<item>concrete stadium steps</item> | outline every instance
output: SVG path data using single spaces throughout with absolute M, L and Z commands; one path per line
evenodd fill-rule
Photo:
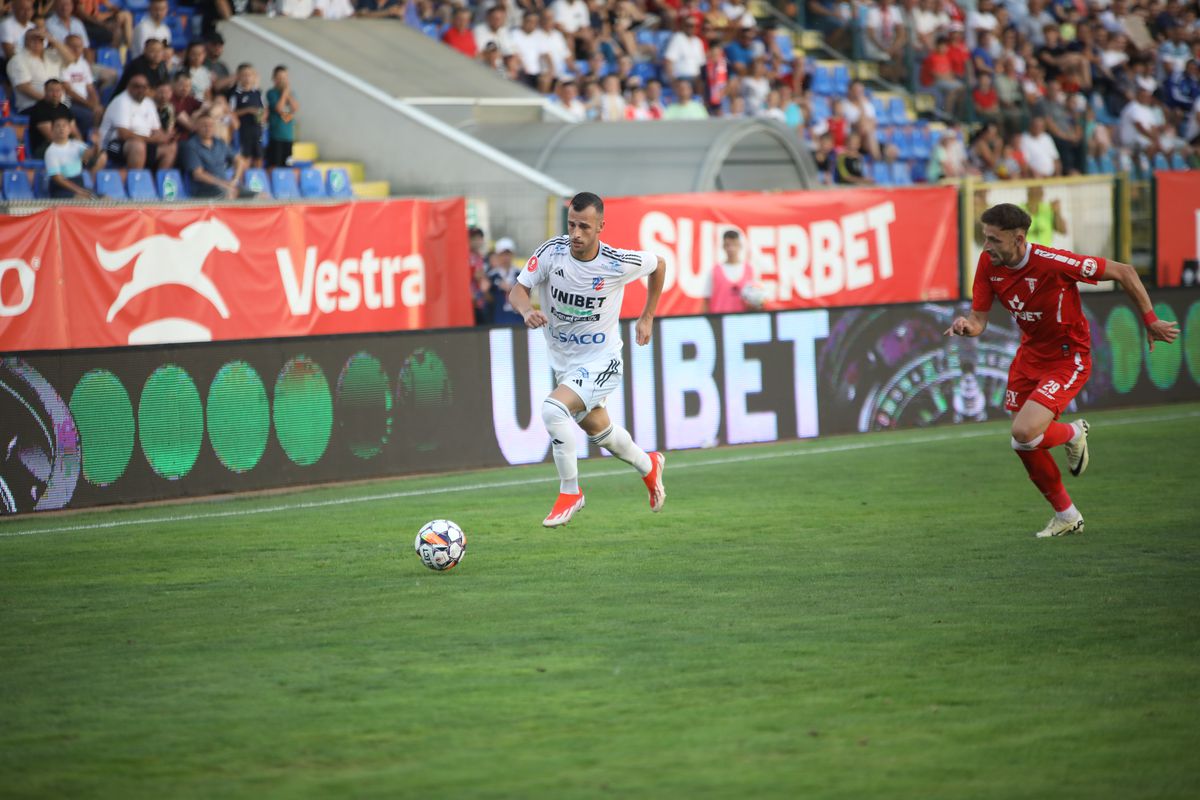
M 319 158 L 319 149 L 317 144 L 312 142 L 294 142 L 292 152 L 293 159 L 297 161 L 316 162 Z

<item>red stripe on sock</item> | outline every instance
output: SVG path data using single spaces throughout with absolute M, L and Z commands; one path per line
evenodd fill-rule
M 1031 480 L 1056 511 L 1063 511 L 1070 507 L 1071 500 L 1062 482 L 1059 469 L 1052 455 L 1046 450 L 1039 449 L 1030 451 L 1015 451 L 1022 461 Z

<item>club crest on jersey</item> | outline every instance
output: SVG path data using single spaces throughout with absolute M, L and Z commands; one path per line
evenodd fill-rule
M 1088 257 L 1083 260 L 1081 270 L 1082 275 L 1086 277 L 1092 277 L 1098 272 L 1098 263 L 1096 259 Z
M 532 256 L 528 261 L 526 267 L 526 271 L 530 273 L 535 273 L 537 269 L 538 265 L 538 261 L 537 256 Z
M 1035 291 L 1037 282 L 1037 278 L 1027 278 L 1025 279 L 1028 284 L 1031 292 Z
M 599 291 L 603 289 L 605 281 L 603 277 L 597 277 L 592 279 L 592 286 L 594 291 Z

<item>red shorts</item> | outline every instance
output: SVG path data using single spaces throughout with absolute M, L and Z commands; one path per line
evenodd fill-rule
M 1083 387 L 1090 375 L 1091 367 L 1090 355 L 1076 352 L 1070 358 L 1051 361 L 1038 361 L 1024 357 L 1024 350 L 1018 350 L 1009 371 L 1005 408 L 1016 413 L 1030 398 L 1055 412 L 1055 418 L 1059 417 Z

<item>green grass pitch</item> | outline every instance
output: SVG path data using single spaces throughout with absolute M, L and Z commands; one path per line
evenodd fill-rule
M 1196 798 L 1200 792 L 1200 404 L 1092 414 L 1091 470 L 1067 485 L 1088 523 L 1085 535 L 1046 542 L 1031 538 L 1051 514 L 1011 451 L 1004 423 L 669 454 L 666 509 L 651 516 L 641 482 L 619 462 L 595 459 L 581 465 L 588 506 L 568 528 L 552 533 L 539 527 L 556 491 L 551 465 L 313 489 L 296 493 L 5 521 L 0 530 L 0 795 L 40 797 L 865 798 Z M 420 524 L 443 515 L 459 522 L 468 534 L 468 555 L 457 569 L 441 575 L 422 568 L 411 547 Z

